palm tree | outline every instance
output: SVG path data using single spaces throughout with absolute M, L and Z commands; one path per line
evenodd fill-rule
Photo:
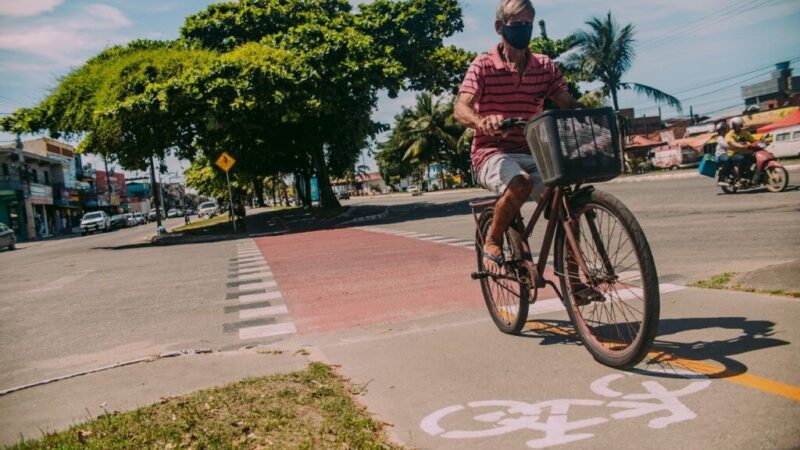
M 613 20 L 610 11 L 606 17 L 601 19 L 596 17 L 585 23 L 589 27 L 588 31 L 580 30 L 575 33 L 575 43 L 578 50 L 573 60 L 585 71 L 604 83 L 603 94 L 611 96 L 613 104 L 615 110 L 619 110 L 618 97 L 618 91 L 631 89 L 638 94 L 642 94 L 658 103 L 664 103 L 674 107 L 680 112 L 682 111 L 681 103 L 678 99 L 653 87 L 633 82 L 622 81 L 622 77 L 631 67 L 635 57 L 634 40 L 634 28 L 631 23 L 620 28 L 619 24 Z
M 396 125 L 399 147 L 405 149 L 403 160 L 410 160 L 426 166 L 429 173 L 430 164 L 446 161 L 450 154 L 458 150 L 458 134 L 454 137 L 451 124 L 452 120 L 452 103 L 433 98 L 431 94 L 426 92 L 416 95 L 417 103 L 413 109 L 404 111 Z M 442 186 L 444 187 L 444 173 L 440 170 Z

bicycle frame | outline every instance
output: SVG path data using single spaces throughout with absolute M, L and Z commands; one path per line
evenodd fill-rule
M 578 240 L 578 233 L 575 229 L 575 219 L 570 211 L 569 203 L 573 190 L 570 186 L 546 186 L 541 199 L 537 204 L 536 208 L 524 229 L 522 237 L 522 262 L 528 269 L 533 293 L 531 302 L 535 301 L 538 288 L 542 288 L 548 285 L 552 287 L 558 296 L 563 300 L 563 295 L 552 281 L 545 279 L 544 274 L 548 256 L 550 252 L 555 235 L 557 225 L 561 223 L 565 230 L 565 236 L 579 269 L 586 275 L 588 279 L 592 279 L 589 269 L 579 249 Z M 532 234 L 536 225 L 546 210 L 549 218 L 542 245 L 537 261 L 534 265 L 528 241 Z M 608 272 L 611 276 L 615 276 L 612 266 L 596 225 L 592 217 L 587 217 L 590 234 Z M 482 247 L 485 241 L 480 225 L 480 217 L 476 212 L 476 208 L 484 208 L 480 215 L 484 214 L 485 208 L 494 207 L 500 198 L 473 202 L 469 202 Z M 578 193 L 593 189 L 590 185 L 582 188 L 578 184 L 575 189 Z

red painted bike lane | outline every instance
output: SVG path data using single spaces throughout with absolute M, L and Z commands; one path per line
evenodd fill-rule
M 435 316 L 451 312 L 485 308 L 479 282 L 470 279 L 470 273 L 475 270 L 475 254 L 474 250 L 397 236 L 352 229 L 337 229 L 259 238 L 254 239 L 270 266 L 299 334 L 313 334 L 331 332 L 369 325 Z M 544 296 L 554 295 L 548 292 Z

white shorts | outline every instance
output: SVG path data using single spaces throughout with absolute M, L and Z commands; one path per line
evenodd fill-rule
M 544 189 L 544 183 L 539 173 L 532 154 L 495 154 L 485 161 L 481 169 L 477 175 L 477 181 L 484 187 L 492 192 L 502 196 L 513 179 L 518 176 L 528 174 L 533 178 L 534 185 L 529 199 L 537 202 L 541 199 Z

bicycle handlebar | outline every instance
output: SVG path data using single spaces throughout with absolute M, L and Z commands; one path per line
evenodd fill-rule
M 521 118 L 507 118 L 502 121 L 500 126 L 500 130 L 504 130 L 510 128 L 514 126 L 523 125 L 528 122 L 525 119 Z

